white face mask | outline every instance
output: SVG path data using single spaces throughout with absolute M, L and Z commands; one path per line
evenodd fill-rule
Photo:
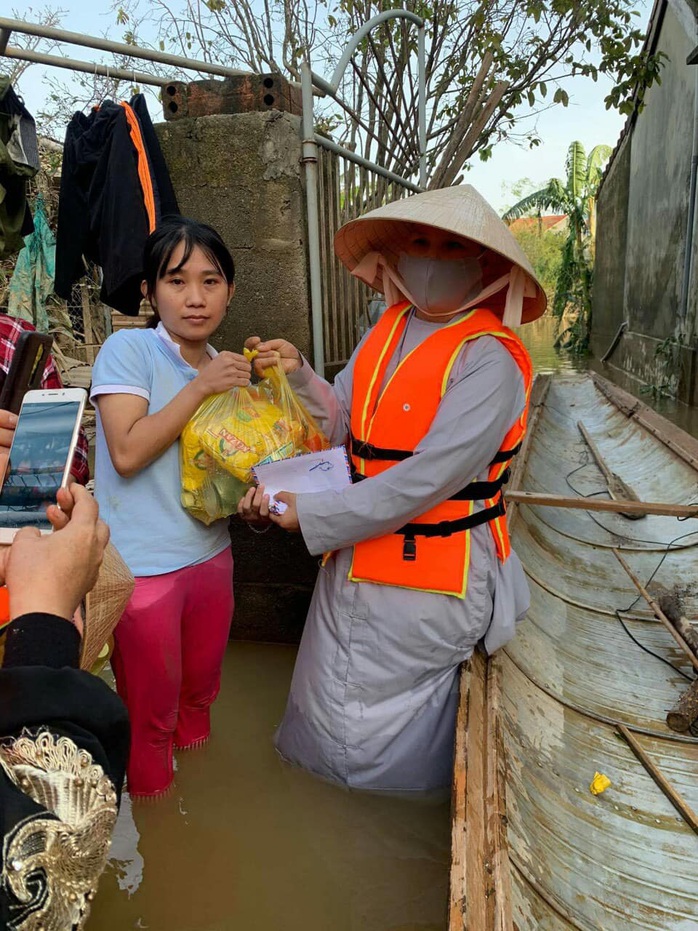
M 401 254 L 398 261 L 397 271 L 418 308 L 427 315 L 437 317 L 446 316 L 459 310 L 482 291 L 482 268 L 477 258 L 444 259 Z

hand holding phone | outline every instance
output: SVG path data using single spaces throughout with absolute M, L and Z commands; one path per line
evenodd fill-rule
M 11 592 L 11 618 L 34 612 L 49 613 L 70 619 L 87 592 L 94 587 L 109 538 L 109 531 L 105 523 L 100 520 L 97 503 L 83 486 L 76 484 L 62 492 L 62 501 L 70 517 L 54 536 L 46 537 L 34 530 L 25 530 L 18 534 L 13 546 L 0 549 L 0 582 L 4 581 Z
M 0 543 L 11 543 L 20 527 L 32 526 L 44 533 L 52 532 L 46 508 L 55 503 L 58 489 L 67 485 L 87 395 L 82 388 L 29 391 L 25 395 L 10 450 L 10 462 L 0 496 Z

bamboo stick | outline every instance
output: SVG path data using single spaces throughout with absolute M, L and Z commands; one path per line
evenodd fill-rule
M 517 491 L 509 491 L 505 489 L 504 494 L 508 502 L 519 504 L 525 504 L 592 511 L 627 512 L 689 518 L 698 518 L 698 504 L 692 505 L 682 505 L 625 500 L 607 500 Z
M 686 655 L 694 669 L 698 672 L 698 659 L 684 639 L 664 613 L 659 605 L 652 597 L 617 549 L 613 548 L 612 551 L 642 596 L 650 607 L 657 618 L 664 625 L 678 645 Z
M 698 833 L 698 818 L 690 807 L 675 789 L 648 755 L 627 727 L 622 724 L 618 726 L 618 730 L 640 762 L 658 786 L 694 832 Z

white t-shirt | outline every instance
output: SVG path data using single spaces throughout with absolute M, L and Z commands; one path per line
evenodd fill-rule
M 190 515 L 181 504 L 180 444 L 177 440 L 159 458 L 132 477 L 122 478 L 113 468 L 97 406 L 97 425 L 95 475 L 95 495 L 100 507 L 100 514 L 110 527 L 112 541 L 135 577 L 160 575 L 203 562 L 217 555 L 230 545 L 227 520 L 221 520 L 207 526 Z M 121 393 L 136 395 L 147 400 L 149 415 L 158 412 L 199 373 L 181 357 L 179 349 L 161 324 L 156 329 L 122 330 L 109 337 L 100 351 L 94 366 L 91 396 L 93 400 L 101 395 Z M 215 356 L 215 350 L 208 346 L 209 353 Z

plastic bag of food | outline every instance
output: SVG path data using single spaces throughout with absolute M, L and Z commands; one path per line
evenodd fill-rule
M 194 516 L 207 523 L 233 513 L 240 499 L 253 481 L 252 469 L 255 465 L 327 448 L 329 444 L 313 419 L 294 394 L 281 367 L 273 365 L 258 384 L 236 389 L 207 398 L 183 431 L 181 438 L 182 474 L 182 505 Z M 256 355 L 245 351 L 249 358 Z
M 227 517 L 236 511 L 238 503 L 247 491 L 248 486 L 222 468 L 203 450 L 195 427 L 190 423 L 183 432 L 180 439 L 181 455 L 181 503 L 190 514 L 207 525 L 216 520 Z

